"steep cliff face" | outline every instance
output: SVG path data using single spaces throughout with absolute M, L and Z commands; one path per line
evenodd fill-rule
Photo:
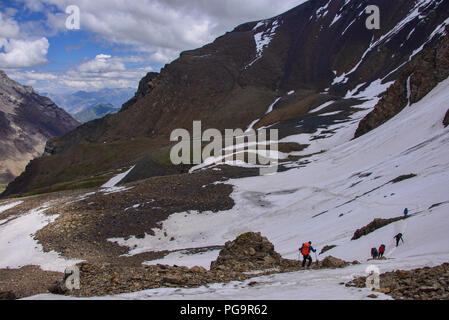
M 82 177 L 136 163 L 139 159 L 170 145 L 169 135 L 176 127 L 191 130 L 193 120 L 201 120 L 204 128 L 240 128 L 245 129 L 258 118 L 256 127 L 288 122 L 306 113 L 322 101 L 344 99 L 349 93 L 353 96 L 376 82 L 385 83 L 396 79 L 400 69 L 406 67 L 408 62 L 425 44 L 432 45 L 440 35 L 434 32 L 448 20 L 449 1 L 372 0 L 370 4 L 379 6 L 381 14 L 381 30 L 368 30 L 365 23 L 368 16 L 365 12 L 366 0 L 311 0 L 281 15 L 265 20 L 243 24 L 202 48 L 182 53 L 178 59 L 167 65 L 158 74 L 150 73 L 142 80 L 137 93 L 118 113 L 84 125 L 62 137 L 50 140 L 46 149 L 51 156 L 36 160 L 29 168 L 29 172 L 9 187 L 6 193 L 21 193 Z M 107 161 L 99 155 L 97 147 L 102 148 L 108 154 Z M 111 152 L 108 148 L 116 150 L 130 149 L 130 152 Z M 275 102 L 271 112 L 267 115 L 267 108 Z
M 46 141 L 50 138 L 63 135 L 65 133 L 76 128 L 80 124 L 64 111 L 56 106 L 50 99 L 37 95 L 31 87 L 23 86 L 9 78 L 4 72 L 0 70 L 0 184 L 8 183 L 22 173 L 29 161 L 38 156 L 42 155 Z
M 449 35 L 446 35 L 437 45 L 422 52 L 403 71 L 394 85 L 390 87 L 372 112 L 367 115 L 360 123 L 355 135 L 356 138 L 368 132 L 384 123 L 396 115 L 406 107 L 420 100 L 427 94 L 440 82 L 446 79 L 449 75 Z M 448 27 L 446 33 L 449 33 Z

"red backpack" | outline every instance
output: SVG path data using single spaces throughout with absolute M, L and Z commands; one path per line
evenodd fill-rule
M 310 251 L 310 244 L 308 243 L 304 243 L 306 244 L 303 244 L 301 253 L 302 253 L 303 256 L 305 256 L 309 255 Z

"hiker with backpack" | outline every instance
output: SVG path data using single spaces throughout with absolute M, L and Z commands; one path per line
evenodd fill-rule
M 404 212 L 404 217 L 406 218 L 408 215 L 409 212 L 407 207 L 406 209 L 405 207 Z
M 373 259 L 377 259 L 378 257 L 378 250 L 376 248 L 372 248 L 371 251 L 371 255 Z
M 308 268 L 310 267 L 312 263 L 312 259 L 310 255 L 310 251 L 315 252 L 317 251 L 312 247 L 312 242 L 310 241 L 307 243 L 303 243 L 301 248 L 299 250 L 303 256 L 303 258 L 302 267 L 304 268 L 307 260 L 309 261 L 307 267 Z
M 403 235 L 404 234 L 400 233 L 398 234 L 395 236 L 394 235 L 394 239 L 396 239 L 396 247 L 398 247 L 400 240 L 401 242 L 401 239 L 404 244 Z
M 379 253 L 378 257 L 381 258 L 382 258 L 385 252 L 385 250 L 386 246 L 383 244 L 379 247 L 378 253 L 379 251 Z

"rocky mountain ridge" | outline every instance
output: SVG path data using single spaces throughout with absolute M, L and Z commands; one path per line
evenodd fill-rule
M 40 96 L 30 86 L 23 86 L 9 78 L 4 71 L 0 71 L 0 135 L 1 139 L 0 146 L 0 184 L 8 183 L 17 176 L 22 173 L 29 161 L 42 155 L 47 140 L 54 137 L 63 135 L 67 132 L 76 128 L 80 124 L 48 98 Z

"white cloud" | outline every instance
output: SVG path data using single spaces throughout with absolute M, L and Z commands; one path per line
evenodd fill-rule
M 28 81 L 35 80 L 55 80 L 59 78 L 55 75 L 51 73 L 43 72 L 27 71 L 25 72 L 14 72 L 10 74 L 10 76 L 17 80 L 24 80 Z
M 129 69 L 122 63 L 126 61 L 133 62 L 140 61 L 139 57 L 132 56 L 114 57 L 100 53 L 95 59 L 89 60 L 77 67 L 71 69 L 65 72 L 46 72 L 24 71 L 19 70 L 8 72 L 8 74 L 11 78 L 24 84 L 31 85 L 39 92 L 51 92 L 56 93 L 67 92 L 71 92 L 79 90 L 91 91 L 106 88 L 136 88 L 139 82 L 148 72 L 152 71 L 152 67 L 134 67 Z
M 0 11 L 0 38 L 16 38 L 19 34 L 19 27 L 16 21 L 15 21 L 11 18 L 4 16 Z
M 7 39 L 0 39 L 0 51 L 2 48 L 4 52 L 0 52 L 0 68 L 18 68 L 31 67 L 43 64 L 47 62 L 46 56 L 48 52 L 49 44 L 48 40 L 45 38 L 41 38 L 36 40 Z
M 180 51 L 197 48 L 213 40 L 218 36 L 245 22 L 264 19 L 281 13 L 306 1 L 304 0 L 285 0 L 281 1 L 265 0 L 188 0 L 141 0 L 135 1 L 115 0 L 22 0 L 31 10 L 44 10 L 44 4 L 57 6 L 62 13 L 68 5 L 77 5 L 80 9 L 81 29 L 92 32 L 106 42 L 130 46 L 133 50 L 149 53 L 155 62 L 166 63 L 177 57 Z M 47 18 L 47 25 L 59 30 L 64 26 L 67 15 L 53 12 L 46 12 Z
M 125 65 L 122 62 L 112 58 L 110 55 L 100 54 L 92 60 L 83 63 L 78 67 L 78 71 L 86 73 L 105 73 L 117 71 L 125 71 L 126 69 Z

